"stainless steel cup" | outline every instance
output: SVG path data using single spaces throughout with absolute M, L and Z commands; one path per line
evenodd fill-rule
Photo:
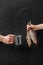
M 15 45 L 21 45 L 22 43 L 22 35 L 17 35 L 15 38 Z

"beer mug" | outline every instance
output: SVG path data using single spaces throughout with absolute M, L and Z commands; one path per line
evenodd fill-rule
M 22 35 L 16 35 L 15 40 L 15 45 L 21 45 L 22 43 Z

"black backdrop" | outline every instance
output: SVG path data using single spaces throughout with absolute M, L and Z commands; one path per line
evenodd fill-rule
M 22 39 L 23 45 L 18 48 L 19 47 L 15 47 L 15 45 L 6 45 L 2 43 L 0 43 L 0 65 L 43 65 L 43 30 L 36 31 L 38 38 L 38 45 L 37 46 L 33 45 L 32 45 L 31 49 L 29 49 L 25 41 L 26 29 L 26 25 L 29 20 L 31 20 L 33 24 L 36 24 L 43 23 L 43 0 L 0 0 L 0 34 L 6 35 L 10 33 L 15 34 L 20 34 L 24 37 Z

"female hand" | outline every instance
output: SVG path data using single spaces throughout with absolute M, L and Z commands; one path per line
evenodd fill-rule
M 36 25 L 30 24 L 32 25 L 27 25 L 27 31 L 31 29 L 36 30 Z

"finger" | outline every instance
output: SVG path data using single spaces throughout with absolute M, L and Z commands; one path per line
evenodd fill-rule
M 15 42 L 15 39 L 11 37 L 8 42 Z
M 31 26 L 27 25 L 27 31 L 31 29 Z
M 9 42 L 9 44 L 13 44 L 15 42 Z
M 14 37 L 17 35 L 9 34 L 10 38 L 11 37 L 15 36 Z
M 13 38 L 9 38 L 8 42 L 14 42 L 14 39 Z
M 15 39 L 14 35 L 13 37 L 12 35 L 10 38 L 9 36 L 9 40 L 11 37 L 11 39 Z
M 16 38 L 14 37 L 9 37 L 9 40 L 14 40 Z
M 11 44 L 15 42 L 10 42 Z
M 8 35 L 11 37 L 16 37 L 13 35 Z

